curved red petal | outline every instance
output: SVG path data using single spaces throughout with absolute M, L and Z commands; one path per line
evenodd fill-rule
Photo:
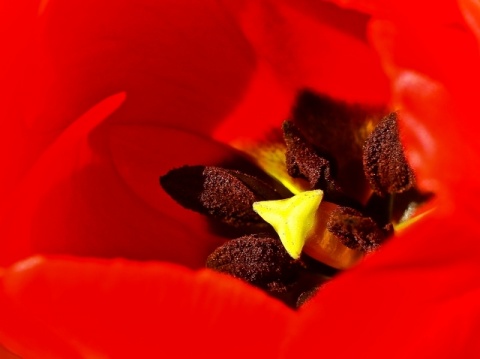
M 105 261 L 33 258 L 6 271 L 3 277 L 0 294 L 2 321 L 0 328 L 1 341 L 21 356 L 40 358 L 59 358 L 102 357 L 123 358 L 146 357 L 196 357 L 202 352 L 213 358 L 229 357 L 242 358 L 249 356 L 278 357 L 282 340 L 294 316 L 288 308 L 267 296 L 262 292 L 236 280 L 207 270 L 195 273 L 175 265 L 156 263 L 136 263 L 123 260 Z
M 418 185 L 425 190 L 432 191 L 443 197 L 447 197 L 457 190 L 460 183 L 475 182 L 478 174 L 477 166 L 478 158 L 475 148 L 475 142 L 468 140 L 468 136 L 463 136 L 464 131 L 472 126 L 466 121 L 462 121 L 459 112 L 455 107 L 452 97 L 445 86 L 415 71 L 404 70 L 399 72 L 393 84 L 396 96 L 396 102 L 400 107 L 400 121 L 403 137 L 407 150 L 407 154 L 416 174 Z M 439 122 L 443 126 L 438 126 Z
M 30 126 L 41 129 L 62 128 L 99 99 L 113 92 L 124 91 L 128 93 L 128 102 L 122 110 L 123 121 L 159 123 L 178 126 L 205 133 L 229 111 L 241 95 L 248 81 L 255 62 L 252 52 L 229 11 L 217 1 L 190 2 L 187 6 L 174 1 L 125 1 L 121 3 L 114 1 L 66 1 L 50 0 L 42 16 L 42 22 L 38 29 L 38 43 L 35 54 L 32 75 L 33 86 L 29 100 L 32 105 L 27 121 Z
M 400 1 L 378 0 L 327 0 L 340 6 L 358 10 L 372 15 L 377 18 L 388 19 L 395 19 L 401 22 L 407 22 L 427 24 L 435 23 L 452 24 L 462 22 L 462 17 L 455 0 L 436 1 L 434 0 L 421 1 L 409 0 Z M 301 0 L 304 2 L 310 2 L 307 0 Z
M 246 6 L 239 14 L 239 20 L 258 57 L 257 66 L 243 98 L 231 113 L 227 115 L 217 127 L 213 135 L 219 140 L 234 143 L 244 140 L 263 140 L 273 129 L 277 129 L 284 120 L 289 117 L 298 90 L 308 88 L 350 102 L 357 102 L 373 105 L 384 105 L 389 101 L 390 91 L 386 76 L 380 66 L 379 60 L 366 38 L 366 28 L 369 18 L 364 14 L 339 8 L 332 4 L 321 2 L 311 3 L 286 1 L 273 3 L 266 1 L 261 2 L 246 2 Z
M 477 38 L 478 42 L 480 39 L 480 5 L 478 2 L 470 0 L 458 0 L 458 4 L 461 11 L 466 21 L 470 28 Z
M 478 175 L 479 162 L 477 153 L 480 149 L 476 136 L 476 107 L 475 93 L 471 91 L 472 84 L 480 80 L 480 71 L 477 65 L 480 59 L 476 42 L 471 34 L 461 28 L 438 25 L 424 31 L 419 26 L 408 28 L 404 25 L 389 21 L 374 21 L 371 26 L 371 37 L 381 56 L 384 67 L 391 78 L 393 91 L 393 103 L 403 114 L 401 118 L 408 152 L 419 177 L 419 182 L 424 188 L 440 193 L 453 190 L 462 182 L 474 182 Z
M 478 48 L 474 37 L 462 26 L 453 26 L 433 25 L 426 27 L 420 24 L 414 25 L 409 25 L 391 21 L 378 20 L 371 24 L 370 29 L 374 42 L 381 56 L 385 69 L 389 75 L 395 75 L 395 69 L 411 69 L 422 73 L 445 84 L 452 91 L 466 90 L 471 81 L 480 78 L 480 70 L 477 65 L 479 58 Z
M 213 165 L 240 160 L 241 156 L 230 148 L 205 137 L 179 130 L 158 126 L 115 125 L 105 121 L 106 114 L 104 108 L 111 112 L 110 106 L 118 105 L 114 98 L 99 105 L 81 118 L 53 144 L 37 163 L 26 179 L 3 208 L 3 214 L 0 228 L 7 244 L 1 255 L 2 262 L 9 263 L 34 253 L 59 253 L 94 256 L 165 260 L 196 267 L 203 266 L 205 257 L 225 239 L 213 233 L 204 217 L 177 205 L 159 186 L 159 177 L 171 169 L 186 165 Z
M 207 133 L 231 111 L 243 94 L 256 62 L 252 49 L 243 35 L 230 9 L 215 0 L 186 5 L 173 1 L 74 1 L 55 0 L 38 2 L 33 0 L 20 2 L 2 2 L 2 32 L 8 39 L 1 44 L 7 46 L 1 64 L 2 94 L 0 110 L 2 135 L 0 158 L 8 175 L 1 179 L 2 189 L 14 185 L 67 127 L 92 106 L 110 95 L 120 92 L 128 92 L 128 101 L 111 121 L 134 123 L 166 124 L 199 132 Z
M 24 138 L 24 130 L 19 120 L 19 110 L 25 106 L 22 98 L 18 96 L 17 90 L 26 84 L 21 71 L 15 71 L 14 68 L 25 70 L 27 66 L 27 59 L 24 55 L 25 48 L 31 44 L 31 40 L 35 33 L 39 2 L 38 0 L 27 0 L 19 2 L 0 1 L 0 43 L 2 55 L 0 59 L 0 119 L 0 132 L 1 136 L 0 145 L 0 161 L 3 170 L 0 179 L 0 195 L 2 196 L 10 190 L 17 183 L 19 174 L 25 167 L 25 154 L 28 143 Z
M 262 141 L 271 133 L 272 129 L 278 129 L 283 121 L 290 116 L 292 106 L 295 100 L 295 89 L 290 86 L 286 86 L 282 78 L 281 80 L 269 64 L 259 61 L 254 73 L 242 100 L 238 102 L 234 110 L 223 118 L 212 133 L 212 137 L 222 142 L 233 144 L 240 142 L 245 139 L 252 141 Z
M 476 339 L 480 321 L 480 309 L 477 304 L 480 299 L 480 285 L 478 280 L 480 249 L 478 239 L 479 231 L 474 224 L 479 210 L 457 208 L 448 216 L 430 216 L 396 237 L 378 253 L 373 255 L 352 271 L 347 272 L 328 284 L 300 313 L 301 318 L 296 328 L 285 357 L 306 355 L 311 351 L 312 343 L 322 341 L 322 355 L 340 357 L 360 357 L 418 358 L 433 357 L 437 358 L 470 357 L 480 349 Z
M 158 129 L 159 145 L 150 149 L 157 155 L 142 172 L 138 169 L 149 159 L 130 156 L 127 163 L 119 152 L 119 143 L 127 139 L 109 127 L 114 124 L 168 125 L 194 132 L 207 133 L 237 104 L 256 62 L 251 50 L 228 7 L 214 1 L 191 5 L 188 9 L 174 2 L 91 2 L 65 2 L 54 0 L 47 3 L 37 28 L 36 46 L 26 55 L 34 64 L 22 64 L 17 73 L 30 67 L 26 90 L 16 87 L 17 95 L 23 97 L 16 109 L 27 108 L 29 113 L 14 113 L 9 117 L 21 128 L 17 148 L 27 143 L 26 150 L 12 164 L 19 164 L 22 175 L 37 160 L 36 166 L 15 193 L 19 198 L 5 204 L 4 233 L 6 238 L 15 238 L 16 243 L 1 254 L 4 264 L 35 252 L 162 259 L 197 266 L 202 265 L 205 257 L 220 241 L 218 237 L 206 234 L 206 224 L 200 216 L 178 209 L 169 212 L 172 201 L 163 196 L 156 182 L 168 166 L 177 167 L 195 159 L 200 163 L 213 164 L 218 157 L 214 152 L 225 153 L 229 150 L 215 144 L 210 148 L 208 141 L 179 132 L 164 142 L 174 130 Z M 70 134 L 64 132 L 64 127 L 77 120 L 75 116 L 106 94 L 120 88 L 127 92 L 127 100 L 99 130 L 75 141 L 68 149 Z M 180 155 L 175 161 L 162 159 L 161 151 L 171 152 L 168 144 L 176 141 Z M 72 165 L 71 159 L 81 155 L 81 166 Z M 132 164 L 139 171 L 132 182 Z M 171 225 L 173 221 L 187 221 L 188 225 Z M 80 26 L 82 21 L 90 23 L 88 27 Z M 9 184 L 19 178 L 12 175 Z M 134 139 L 130 147 L 139 145 Z
M 388 100 L 389 92 L 388 84 L 379 64 L 377 56 L 366 41 L 365 32 L 368 17 L 363 14 L 341 9 L 333 5 L 321 2 L 317 6 L 316 12 L 308 11 L 311 9 L 286 1 L 273 4 L 266 2 L 249 2 L 242 18 L 242 24 L 248 37 L 256 50 L 261 61 L 267 62 L 280 79 L 294 88 L 308 87 L 320 92 L 351 102 L 360 102 L 374 104 L 383 104 Z
M 0 358 L 5 359 L 21 359 L 21 358 L 14 354 L 10 351 L 5 348 L 5 347 L 0 344 Z
M 0 208 L 1 217 L 0 228 L 4 242 L 4 246 L 0 254 L 0 263 L 10 263 L 39 250 L 32 241 L 33 224 L 35 216 L 42 212 L 39 204 L 45 201 L 45 197 L 48 197 L 48 192 L 67 179 L 88 163 L 89 155 L 85 141 L 90 131 L 97 126 L 121 105 L 125 98 L 124 94 L 118 94 L 102 101 L 76 121 L 43 155 L 29 173 L 29 176 L 5 197 Z M 49 216 L 51 222 L 57 223 L 53 213 L 49 213 L 48 202 L 43 214 Z M 51 233 L 44 233 L 43 238 L 51 239 Z

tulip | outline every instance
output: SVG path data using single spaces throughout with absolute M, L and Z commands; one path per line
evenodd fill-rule
M 480 350 L 476 334 L 480 326 L 480 250 L 475 201 L 479 194 L 479 147 L 476 128 L 476 86 L 480 81 L 480 5 L 474 0 L 436 2 L 363 0 L 301 1 L 252 1 L 92 0 L 0 2 L 0 20 L 3 52 L 0 69 L 1 187 L 0 218 L 0 344 L 0 356 L 28 358 L 259 357 L 276 358 L 306 357 L 417 358 L 477 357 Z M 306 88 L 352 103 L 388 107 L 398 111 L 404 145 L 420 189 L 436 193 L 429 214 L 394 236 L 378 251 L 329 282 L 297 312 L 246 283 L 203 268 L 205 259 L 224 239 L 210 230 L 204 218 L 177 205 L 158 187 L 158 176 L 173 168 L 188 164 L 216 165 L 235 153 L 234 145 L 244 138 L 259 143 L 288 116 L 297 91 Z

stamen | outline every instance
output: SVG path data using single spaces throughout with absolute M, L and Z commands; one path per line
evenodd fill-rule
M 267 199 L 277 199 L 281 196 L 268 185 L 259 179 L 237 171 L 223 169 L 218 167 L 202 166 L 185 166 L 171 171 L 160 178 L 160 183 L 167 193 L 184 207 L 209 215 L 235 227 L 242 227 L 263 224 L 262 220 L 252 209 L 253 203 Z
M 327 229 L 338 238 L 339 238 L 344 245 L 352 249 L 359 249 L 366 252 L 370 252 L 378 248 L 381 243 L 392 233 L 393 229 L 392 225 L 387 225 L 386 229 L 382 229 L 369 217 L 363 216 L 360 212 L 348 207 L 340 207 L 334 211 L 333 211 L 327 223 Z
M 364 147 L 363 163 L 366 176 L 373 190 L 383 196 L 389 193 L 398 193 L 403 192 L 413 187 L 415 182 L 414 174 L 405 157 L 404 150 L 399 135 L 396 113 L 392 113 L 381 121 L 366 141 Z
M 331 171 L 330 161 L 321 155 L 310 145 L 309 145 L 304 137 L 293 123 L 289 121 L 285 121 L 283 127 L 284 137 L 287 148 L 286 155 L 286 164 L 289 175 L 295 178 L 304 178 L 308 180 L 312 189 L 322 189 L 326 194 L 340 191 L 332 176 Z
M 314 93 L 308 90 L 303 90 L 298 96 L 291 118 L 292 122 L 300 129 L 306 140 L 323 154 L 327 154 L 331 162 L 332 170 L 334 170 L 336 183 L 340 186 L 345 194 L 361 203 L 366 203 L 371 192 L 362 167 L 362 147 L 367 137 L 373 130 L 386 111 L 381 108 L 367 108 L 362 105 L 348 103 L 333 99 L 321 94 Z
M 222 246 L 216 249 L 207 259 L 206 266 L 217 271 L 229 274 L 271 292 L 278 293 L 285 292 L 289 286 L 297 279 L 299 271 L 302 267 L 301 263 L 292 259 L 287 253 L 278 239 L 268 237 L 260 235 L 250 235 L 235 239 L 227 242 Z
M 340 239 L 327 229 L 327 224 L 333 214 L 340 206 L 329 202 L 323 201 L 318 210 L 316 216 L 316 222 L 315 227 L 307 239 L 304 248 L 304 253 L 319 262 L 336 269 L 345 269 L 349 268 L 359 261 L 365 254 L 361 251 L 350 248 L 344 245 Z

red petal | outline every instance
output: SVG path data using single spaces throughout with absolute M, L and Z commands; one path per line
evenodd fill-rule
M 392 81 L 394 105 L 403 112 L 402 121 L 407 147 L 421 185 L 426 189 L 434 190 L 438 193 L 455 190 L 461 182 L 475 182 L 478 177 L 480 165 L 477 154 L 480 150 L 477 139 L 476 119 L 476 92 L 471 90 L 472 83 L 480 82 L 479 55 L 477 45 L 472 35 L 461 28 L 436 25 L 425 29 L 419 25 L 408 27 L 404 25 L 386 21 L 375 21 L 371 27 L 371 36 L 381 56 L 384 66 Z
M 184 6 L 174 1 L 154 1 L 150 0 L 117 2 L 113 1 L 65 1 L 50 0 L 43 15 L 43 26 L 39 28 L 37 53 L 34 59 L 34 94 L 30 100 L 33 108 L 28 123 L 35 128 L 60 128 L 72 121 L 83 111 L 108 93 L 119 91 L 127 91 L 129 100 L 122 113 L 123 121 L 169 124 L 205 133 L 229 111 L 241 95 L 249 79 L 255 60 L 249 47 L 228 11 L 216 1 L 205 1 Z
M 37 17 L 39 2 L 5 2 L 0 12 L 7 20 L 0 22 L 8 41 L 1 41 L 8 46 L 4 52 L 10 56 L 2 57 L 0 76 L 4 88 L 0 102 L 0 118 L 9 120 L 1 123 L 1 158 L 7 174 L 0 184 L 7 186 L 14 185 L 52 142 L 85 111 L 109 95 L 123 91 L 129 93 L 127 102 L 111 121 L 134 123 L 166 124 L 200 132 L 207 133 L 230 112 L 242 95 L 255 65 L 254 55 L 228 8 L 215 1 L 211 0 L 186 6 L 174 1 L 92 1 L 68 1 L 54 0 L 42 2 L 42 17 Z
M 248 4 L 242 23 L 248 36 L 261 59 L 269 64 L 278 77 L 295 88 L 307 87 L 348 101 L 381 104 L 386 102 L 389 94 L 388 83 L 379 65 L 378 58 L 365 39 L 365 29 L 369 17 L 356 12 L 343 10 L 331 4 L 319 3 L 316 7 L 316 12 L 313 12 L 307 7 L 288 2 L 280 2 L 274 6 L 265 2 L 253 2 Z
M 176 130 L 161 127 L 133 126 L 100 126 L 88 136 L 80 127 L 95 112 L 89 112 L 58 140 L 42 158 L 23 184 L 5 207 L 1 229 L 6 242 L 6 249 L 2 253 L 2 261 L 7 263 L 33 253 L 67 253 L 81 255 L 165 260 L 184 264 L 194 267 L 202 266 L 208 254 L 225 239 L 212 235 L 203 216 L 182 208 L 167 196 L 160 187 L 158 178 L 169 170 L 187 164 L 197 164 L 212 165 L 235 158 L 235 152 L 224 146 L 199 136 Z
M 167 125 L 207 133 L 231 110 L 244 90 L 255 62 L 252 52 L 228 9 L 213 0 L 186 7 L 173 1 L 152 1 L 103 2 L 87 1 L 66 2 L 53 0 L 48 3 L 42 16 L 33 27 L 36 33 L 35 45 L 24 49 L 23 58 L 28 59 L 9 71 L 20 80 L 13 90 L 15 101 L 13 105 L 1 109 L 8 125 L 3 134 L 8 134 L 4 151 L 7 155 L 5 174 L 2 183 L 7 188 L 18 184 L 19 174 L 28 176 L 3 207 L 3 237 L 11 239 L 0 255 L 2 263 L 9 262 L 37 251 L 109 256 L 123 255 L 133 258 L 158 258 L 182 262 L 194 266 L 202 264 L 207 251 L 220 239 L 206 235 L 200 239 L 199 232 L 205 233 L 205 223 L 196 216 L 187 214 L 183 219 L 191 223 L 186 226 L 172 225 L 171 217 L 162 217 L 153 209 L 171 206 L 171 201 L 165 205 L 158 185 L 153 193 L 153 183 L 168 166 L 178 166 L 195 159 L 203 163 L 213 163 L 219 156 L 211 157 L 214 151 L 225 152 L 224 147 L 205 148 L 207 141 L 191 136 L 189 144 L 199 155 L 182 161 L 160 161 L 160 151 L 146 171 L 153 175 L 155 165 L 159 170 L 150 180 L 147 192 L 139 188 L 146 174 L 130 188 L 124 182 L 128 168 L 136 159 L 131 156 L 127 165 L 115 151 L 115 167 L 111 160 L 108 123 L 92 135 L 86 131 L 77 136 L 78 126 L 68 128 L 82 112 L 114 91 L 121 89 L 127 92 L 127 102 L 108 119 L 109 123 Z M 147 203 L 139 201 L 138 190 Z M 151 149 L 165 151 L 167 143 L 164 147 Z M 27 173 L 37 160 L 35 169 Z M 179 215 L 177 210 L 173 216 L 177 220 Z M 183 134 L 184 143 L 188 136 Z
M 31 39 L 34 35 L 38 11 L 38 0 L 26 0 L 24 1 L 0 1 L 0 48 L 2 54 L 0 58 L 0 162 L 2 166 L 2 176 L 0 176 L 0 197 L 9 191 L 18 180 L 19 171 L 24 170 L 25 152 L 28 145 L 24 138 L 24 129 L 19 120 L 19 110 L 27 106 L 18 96 L 17 89 L 27 84 L 22 74 L 27 67 L 27 59 L 23 53 L 27 44 L 31 44 Z M 23 72 L 13 70 L 15 66 Z
M 21 356 L 39 358 L 60 358 L 101 357 L 124 358 L 169 357 L 198 357 L 200 352 L 212 358 L 230 357 L 243 358 L 248 356 L 263 357 L 278 357 L 283 338 L 293 317 L 293 313 L 286 307 L 267 296 L 262 292 L 231 278 L 205 270 L 197 273 L 173 265 L 154 263 L 138 263 L 121 260 L 108 261 L 71 260 L 33 258 L 5 272 L 0 293 L 2 323 L 0 327 L 0 340 Z
M 31 171 L 29 177 L 3 198 L 3 202 L 0 208 L 0 226 L 4 240 L 4 246 L 0 254 L 1 262 L 8 263 L 22 257 L 27 256 L 39 248 L 32 248 L 33 218 L 38 215 L 39 205 L 43 202 L 45 211 L 43 215 L 50 216 L 50 221 L 55 222 L 55 218 L 49 211 L 48 203 L 44 202 L 50 191 L 67 179 L 88 163 L 89 156 L 85 142 L 87 134 L 120 106 L 124 99 L 124 94 L 120 94 L 104 100 L 84 115 L 73 125 L 46 151 L 41 159 Z M 51 233 L 44 233 L 42 237 L 50 239 Z
M 366 27 L 369 17 L 358 12 L 341 9 L 334 5 L 322 2 L 312 3 L 285 1 L 274 5 L 267 2 L 248 2 L 245 10 L 239 14 L 245 32 L 255 49 L 258 57 L 258 64 L 244 97 L 238 104 L 234 111 L 224 118 L 214 134 L 215 138 L 224 141 L 260 140 L 274 128 L 278 128 L 283 121 L 290 116 L 290 112 L 297 90 L 308 88 L 351 102 L 358 102 L 383 106 L 388 101 L 390 93 L 387 79 L 380 66 L 378 58 L 366 39 Z
M 478 2 L 470 0 L 458 0 L 458 4 L 464 16 L 467 23 L 477 38 L 477 40 L 480 40 L 480 5 Z
M 378 253 L 373 255 L 362 264 L 328 284 L 301 313 L 301 318 L 285 357 L 308 355 L 316 343 L 321 343 L 321 350 L 324 357 L 415 358 L 434 358 L 473 357 L 480 349 L 477 337 L 480 320 L 480 285 L 478 279 L 480 256 L 479 232 L 475 223 L 479 212 L 472 207 L 465 210 L 457 209 L 456 215 L 431 217 L 414 226 L 392 240 Z
M 480 78 L 480 70 L 477 65 L 479 58 L 478 48 L 474 37 L 462 27 L 431 25 L 425 28 L 422 24 L 412 25 L 405 25 L 400 23 L 387 21 L 374 21 L 370 28 L 376 47 L 381 55 L 383 63 L 389 75 L 395 75 L 395 69 L 411 69 L 422 73 L 445 84 L 451 91 L 459 91 L 468 89 L 466 85 L 471 84 L 472 80 Z
M 262 141 L 271 133 L 272 129 L 278 129 L 283 121 L 290 116 L 292 106 L 295 99 L 295 92 L 293 88 L 286 86 L 269 65 L 260 61 L 252 77 L 244 96 L 233 111 L 223 118 L 223 120 L 217 126 L 212 136 L 220 141 L 233 144 L 246 139 L 250 141 Z
M 93 126 L 105 120 L 105 113 L 101 104 L 81 118 L 52 145 L 5 207 L 0 228 L 5 239 L 6 248 L 2 253 L 2 261 L 8 263 L 33 253 L 66 253 L 89 256 L 120 256 L 129 258 L 166 260 L 194 267 L 202 266 L 207 255 L 225 239 L 212 234 L 203 216 L 182 208 L 167 196 L 160 187 L 158 178 L 169 170 L 187 164 L 217 165 L 228 160 L 233 160 L 239 155 L 226 146 L 200 136 L 164 127 L 102 124 L 92 131 Z
M 10 351 L 8 350 L 4 347 L 0 345 L 0 358 L 5 359 L 21 359 Z
M 395 19 L 401 22 L 408 22 L 425 24 L 436 23 L 450 24 L 462 22 L 462 17 L 458 8 L 456 1 L 452 0 L 437 1 L 433 0 L 416 1 L 412 0 L 395 1 L 387 0 L 328 0 L 341 6 L 358 10 L 372 15 L 377 18 Z M 308 0 L 301 0 L 304 2 L 308 2 Z

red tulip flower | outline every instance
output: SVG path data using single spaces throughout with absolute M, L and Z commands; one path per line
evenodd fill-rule
M 477 118 L 477 88 L 480 81 L 480 6 L 475 0 L 419 1 L 344 0 L 320 1 L 273 1 L 69 0 L 0 2 L 1 53 L 0 61 L 0 160 L 2 165 L 0 215 L 0 344 L 0 356 L 28 358 L 127 358 L 222 357 L 455 358 L 477 357 L 480 352 L 480 235 L 476 200 L 480 194 Z M 420 190 L 435 192 L 430 213 L 393 237 L 380 250 L 326 284 L 305 306 L 295 311 L 248 284 L 203 268 L 206 256 L 224 240 L 210 231 L 204 217 L 179 207 L 158 185 L 158 176 L 175 167 L 190 164 L 215 165 L 234 152 L 232 145 L 243 138 L 259 142 L 288 116 L 297 92 L 305 88 L 351 103 L 387 107 L 399 112 L 402 138 Z

